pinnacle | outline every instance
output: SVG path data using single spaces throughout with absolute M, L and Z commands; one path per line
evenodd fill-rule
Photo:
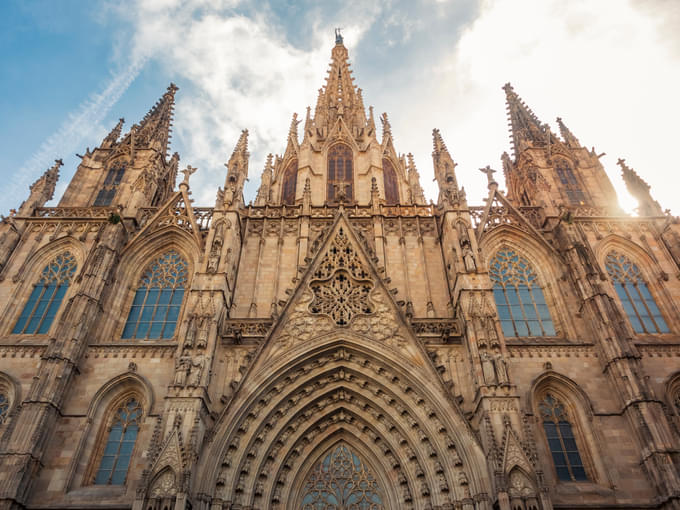
M 433 130 L 433 153 L 438 153 L 442 151 L 448 152 L 446 145 L 442 137 L 439 129 L 435 128 Z
M 506 94 L 506 106 L 510 129 L 511 139 L 515 156 L 516 158 L 521 150 L 534 143 L 543 143 L 545 138 L 545 128 L 533 112 L 521 99 L 515 92 L 509 82 L 502 87 Z
M 622 177 L 627 185 L 630 187 L 631 185 L 640 186 L 645 188 L 649 190 L 651 186 L 645 182 L 636 172 L 625 163 L 625 159 L 619 158 L 616 163 L 621 167 L 622 173 Z

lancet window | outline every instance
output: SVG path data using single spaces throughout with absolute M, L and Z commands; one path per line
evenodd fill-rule
M 396 172 L 390 160 L 384 158 L 382 162 L 383 167 L 383 171 L 385 194 L 385 201 L 390 205 L 399 203 L 399 196 L 397 176 Z
M 570 204 L 575 205 L 582 205 L 586 203 L 586 197 L 576 176 L 570 162 L 563 158 L 556 158 L 555 165 L 555 170 L 559 180 Z
M 169 339 L 174 335 L 187 281 L 187 263 L 176 251 L 169 251 L 152 263 L 142 277 L 135 295 L 123 333 L 122 338 L 149 339 Z
M 568 416 L 564 405 L 552 395 L 547 393 L 539 405 L 539 409 L 552 458 L 556 471 L 559 481 L 584 481 L 588 480 Z
M 68 252 L 63 252 L 55 257 L 52 261 L 45 266 L 38 281 L 34 286 L 29 298 L 12 331 L 15 334 L 43 334 L 47 333 L 57 313 L 77 267 L 77 263 L 74 256 Z
M 493 292 L 498 314 L 505 337 L 548 336 L 554 336 L 556 333 L 553 322 L 535 271 L 527 259 L 518 255 L 513 249 L 505 248 L 498 251 L 489 264 L 490 276 L 493 283 Z
M 298 160 L 293 160 L 288 165 L 284 173 L 282 188 L 282 203 L 288 205 L 294 205 L 295 201 L 298 166 Z
M 348 510 L 353 509 L 384 510 L 383 492 L 375 478 L 366 465 L 350 447 L 341 443 L 325 456 L 311 471 L 308 475 L 303 488 L 302 502 L 301 506 L 303 510 Z
M 126 168 L 126 164 L 121 162 L 120 162 L 113 165 L 108 171 L 102 187 L 99 192 L 94 202 L 94 206 L 106 206 L 111 205 L 120 184 L 123 178 Z
M 336 144 L 328 151 L 328 179 L 327 196 L 329 201 L 349 201 L 353 200 L 353 154 L 351 148 L 344 144 Z
M 639 268 L 626 256 L 615 251 L 611 251 L 606 258 L 605 265 L 626 314 L 633 328 L 636 333 L 668 333 L 669 329 L 662 315 L 643 278 Z
M 136 398 L 132 397 L 124 401 L 122 405 L 116 409 L 107 432 L 107 437 L 104 449 L 94 481 L 95 485 L 124 485 L 138 433 L 142 414 L 142 408 Z

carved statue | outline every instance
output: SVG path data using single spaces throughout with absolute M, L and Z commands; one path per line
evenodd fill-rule
M 196 345 L 197 348 L 202 349 L 207 346 L 208 337 L 210 326 L 210 317 L 201 317 L 198 322 Z
M 174 386 L 185 386 L 187 378 L 188 373 L 190 369 L 191 363 L 191 358 L 187 356 L 181 356 L 176 363 L 176 367 L 174 381 Z
M 480 356 L 481 359 L 482 369 L 484 380 L 487 385 L 493 385 L 497 384 L 495 371 L 494 368 L 494 362 L 490 355 L 486 352 L 482 352 Z
M 465 243 L 462 247 L 462 256 L 465 268 L 468 273 L 477 271 L 476 265 L 473 253 L 469 243 Z
M 192 315 L 189 320 L 187 328 L 185 340 L 184 345 L 185 348 L 193 348 L 196 334 L 196 316 Z
M 199 356 L 196 360 L 190 361 L 191 368 L 190 368 L 187 379 L 187 386 L 192 387 L 198 387 L 200 384 L 201 378 L 205 363 L 203 356 Z
M 507 364 L 500 352 L 495 355 L 494 363 L 497 376 L 499 384 L 509 384 L 509 379 L 507 369 Z

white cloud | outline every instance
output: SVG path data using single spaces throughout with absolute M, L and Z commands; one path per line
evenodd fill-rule
M 657 11 L 617 0 L 563 2 L 559 0 L 529 1 L 494 0 L 483 2 L 480 15 L 464 32 L 456 48 L 441 61 L 431 63 L 431 85 L 415 100 L 402 102 L 407 106 L 398 119 L 424 119 L 414 122 L 420 130 L 428 123 L 440 127 L 458 165 L 459 179 L 478 203 L 485 194 L 485 178 L 475 170 L 489 163 L 500 169 L 499 155 L 510 148 L 505 122 L 504 95 L 500 87 L 509 80 L 542 121 L 555 126 L 554 118 L 560 115 L 583 144 L 608 154 L 601 160 L 620 194 L 622 206 L 631 212 L 635 204 L 627 194 L 619 177 L 617 158 L 624 157 L 652 186 L 653 196 L 676 213 L 674 191 L 680 180 L 670 169 L 676 166 L 674 148 L 678 131 L 674 123 L 680 114 L 680 103 L 675 98 L 680 87 L 680 68 L 674 42 L 660 39 L 660 30 L 667 26 L 666 18 Z M 419 161 L 429 160 L 430 149 L 419 134 L 414 137 L 418 142 L 415 152 Z M 435 190 L 429 185 L 429 195 L 434 196 Z

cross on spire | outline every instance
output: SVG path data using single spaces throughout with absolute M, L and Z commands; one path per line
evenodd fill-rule
M 493 173 L 497 172 L 496 171 L 492 169 L 488 164 L 486 167 L 478 169 L 483 173 L 486 174 L 488 180 L 488 184 L 492 184 L 496 182 L 495 181 L 493 177 Z

